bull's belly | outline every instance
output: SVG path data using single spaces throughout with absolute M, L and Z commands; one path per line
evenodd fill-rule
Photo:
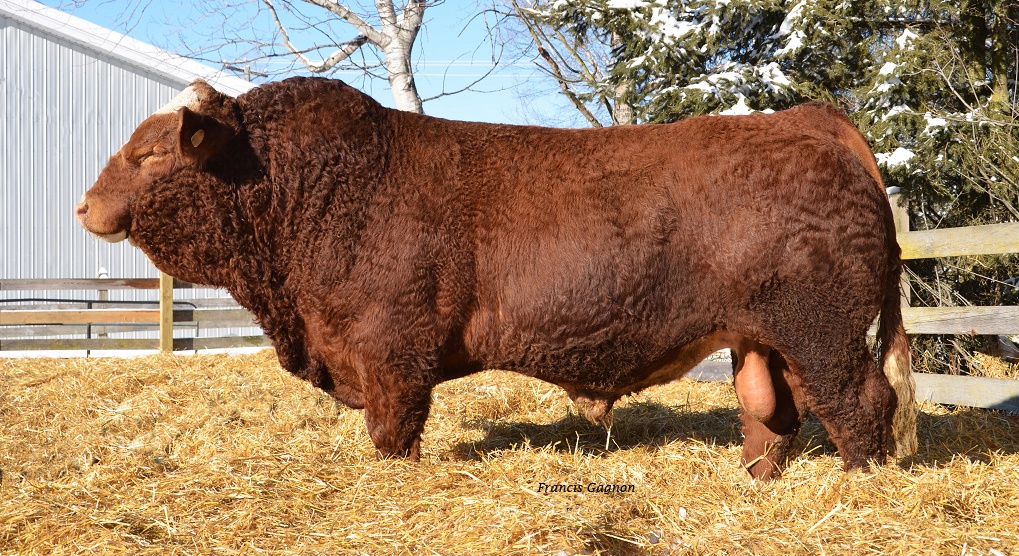
M 744 337 L 739 334 L 727 331 L 717 331 L 669 351 L 660 357 L 637 368 L 617 370 L 598 373 L 591 381 L 565 379 L 553 373 L 548 376 L 536 375 L 537 377 L 562 387 L 571 393 L 572 398 L 574 392 L 585 392 L 591 395 L 598 395 L 615 398 L 637 392 L 651 386 L 668 383 L 681 377 L 714 352 L 728 348 L 739 350 Z
M 605 374 L 598 374 L 597 378 L 591 381 L 567 379 L 555 373 L 529 373 L 524 369 L 517 370 L 562 387 L 589 421 L 605 425 L 610 424 L 612 407 L 615 401 L 623 396 L 638 392 L 652 386 L 668 383 L 680 378 L 711 354 L 722 349 L 733 349 L 739 358 L 756 342 L 740 334 L 728 331 L 717 331 L 672 350 L 641 368 L 617 371 L 616 380 L 605 380 Z

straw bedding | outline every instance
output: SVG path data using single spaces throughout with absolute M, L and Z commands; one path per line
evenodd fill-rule
M 634 396 L 618 406 L 611 436 L 579 418 L 561 390 L 511 373 L 488 372 L 439 387 L 424 438 L 421 463 L 376 460 L 360 412 L 338 407 L 329 397 L 280 370 L 271 351 L 245 356 L 158 356 L 136 359 L 0 359 L 0 554 L 559 554 L 1019 554 L 1019 418 L 998 412 L 925 406 L 920 417 L 920 449 L 917 457 L 868 472 L 845 474 L 822 427 L 810 420 L 781 480 L 766 484 L 755 482 L 738 466 L 740 439 L 732 384 L 681 381 Z

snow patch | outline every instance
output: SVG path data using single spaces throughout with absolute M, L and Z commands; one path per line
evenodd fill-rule
M 893 107 L 888 110 L 885 114 L 880 117 L 882 121 L 886 120 L 899 114 L 910 112 L 911 110 L 908 106 L 899 104 Z
M 871 93 L 883 94 L 889 91 L 894 87 L 902 85 L 902 81 L 895 74 L 899 66 L 893 62 L 887 62 L 880 68 L 878 76 L 885 76 L 884 81 L 876 84 L 871 91 Z
M 789 39 L 785 45 L 776 52 L 776 56 L 781 56 L 794 53 L 802 48 L 805 35 L 801 30 L 796 30 L 791 34 Z
M 716 93 L 723 89 L 731 89 L 732 87 L 741 86 L 745 80 L 742 74 L 736 71 L 720 71 L 716 73 L 701 76 L 702 80 L 684 87 L 686 89 L 692 89 L 704 91 L 706 93 Z M 737 67 L 737 65 L 729 62 L 718 69 L 728 69 Z
M 886 62 L 879 71 L 879 75 L 890 75 L 894 73 L 898 66 L 892 62 Z
M 907 28 L 895 41 L 899 49 L 904 50 L 919 36 L 917 34 L 912 32 Z
M 618 9 L 631 10 L 639 8 L 647 7 L 649 4 L 643 0 L 609 0 L 606 5 L 606 8 L 611 9 Z M 563 2 L 567 4 L 569 2 Z
M 657 7 L 652 10 L 652 16 L 649 22 L 650 26 L 659 30 L 660 35 L 666 42 L 671 44 L 691 33 L 700 29 L 703 24 L 677 20 L 669 10 Z
M 759 76 L 762 82 L 767 86 L 769 90 L 774 91 L 784 88 L 788 88 L 792 86 L 792 82 L 784 74 L 779 66 L 776 62 L 771 62 L 758 70 Z
M 911 151 L 901 147 L 895 149 L 892 153 L 876 153 L 875 157 L 878 163 L 886 165 L 888 168 L 892 168 L 904 165 L 908 166 L 908 162 L 916 155 Z
M 719 113 L 719 115 L 746 115 L 755 112 L 750 107 L 746 105 L 745 98 L 741 95 L 737 103 L 730 108 Z
M 877 86 L 874 90 L 878 93 L 884 93 L 889 91 L 892 87 L 903 84 L 898 78 L 894 78 Z
M 695 81 L 681 88 L 687 90 L 695 90 L 707 95 L 713 96 L 720 100 L 735 95 L 738 99 L 751 94 L 758 94 L 763 93 L 778 96 L 786 94 L 795 85 L 784 73 L 778 63 L 774 62 L 758 67 L 750 65 L 728 62 L 718 67 L 714 73 L 702 75 Z M 728 110 L 736 110 L 738 104 Z
M 931 134 L 933 130 L 943 127 L 947 125 L 947 120 L 943 118 L 933 117 L 930 112 L 924 114 L 926 126 L 922 134 Z
M 793 28 L 802 18 L 803 9 L 806 4 L 806 0 L 801 0 L 791 9 L 782 23 L 777 33 L 772 38 L 779 38 L 788 35 L 793 32 Z
M 707 78 L 703 81 L 701 81 L 682 87 L 685 89 L 690 89 L 702 91 L 706 93 L 712 92 L 716 87 L 716 86 L 709 82 Z
M 647 59 L 647 55 L 641 55 L 631 60 L 627 63 L 627 67 L 632 69 L 633 68 L 637 68 L 643 65 Z

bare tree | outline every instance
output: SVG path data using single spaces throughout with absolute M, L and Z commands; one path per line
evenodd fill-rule
M 590 28 L 553 13 L 542 0 L 527 0 L 524 6 L 516 0 L 509 0 L 507 12 L 503 13 L 509 20 L 518 22 L 526 29 L 524 51 L 537 52 L 534 62 L 541 72 L 552 79 L 563 94 L 592 127 L 602 127 L 606 114 L 609 123 L 616 125 L 634 123 L 635 118 L 632 107 L 627 101 L 630 85 L 626 80 L 615 83 L 610 81 L 611 68 L 615 61 L 613 51 L 617 38 L 611 34 L 598 35 Z
M 270 79 L 295 73 L 331 74 L 356 70 L 370 79 L 385 79 L 389 83 L 396 108 L 422 114 L 424 101 L 473 89 L 499 66 L 501 51 L 485 13 L 481 15 L 490 32 L 487 47 L 481 44 L 465 45 L 467 51 L 473 46 L 476 52 L 491 49 L 490 67 L 465 86 L 447 89 L 444 77 L 441 91 L 428 98 L 422 98 L 415 83 L 413 50 L 419 33 L 425 26 L 425 9 L 440 5 L 444 0 L 277 0 L 196 0 L 172 11 L 151 0 L 129 0 L 115 4 L 120 13 L 117 27 L 127 33 L 150 36 L 149 41 L 193 59 L 255 78 Z M 65 0 L 64 9 L 90 8 L 96 10 L 108 10 L 109 0 Z
M 392 0 L 375 0 L 379 25 L 375 26 L 340 2 L 333 0 L 301 0 L 326 10 L 353 26 L 359 34 L 354 38 L 341 44 L 324 60 L 316 61 L 309 58 L 306 50 L 299 48 L 291 41 L 289 31 L 278 13 L 276 4 L 291 5 L 293 0 L 260 0 L 270 12 L 286 48 L 303 63 L 308 70 L 315 73 L 328 72 L 344 61 L 366 44 L 371 44 L 383 52 L 383 64 L 387 73 L 396 108 L 410 112 L 423 113 L 423 106 L 414 81 L 411 56 L 414 43 L 422 24 L 427 2 L 420 0 L 408 0 L 399 9 Z

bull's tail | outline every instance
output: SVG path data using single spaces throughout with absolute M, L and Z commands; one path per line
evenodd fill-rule
M 914 454 L 917 448 L 916 421 L 917 409 L 915 397 L 916 384 L 911 371 L 909 341 L 904 328 L 901 310 L 900 277 L 902 270 L 900 251 L 893 232 L 889 255 L 889 265 L 883 305 L 881 310 L 877 335 L 880 348 L 880 358 L 884 373 L 896 396 L 896 405 L 891 424 L 892 439 L 889 444 L 894 443 L 894 451 L 897 456 L 902 457 Z

